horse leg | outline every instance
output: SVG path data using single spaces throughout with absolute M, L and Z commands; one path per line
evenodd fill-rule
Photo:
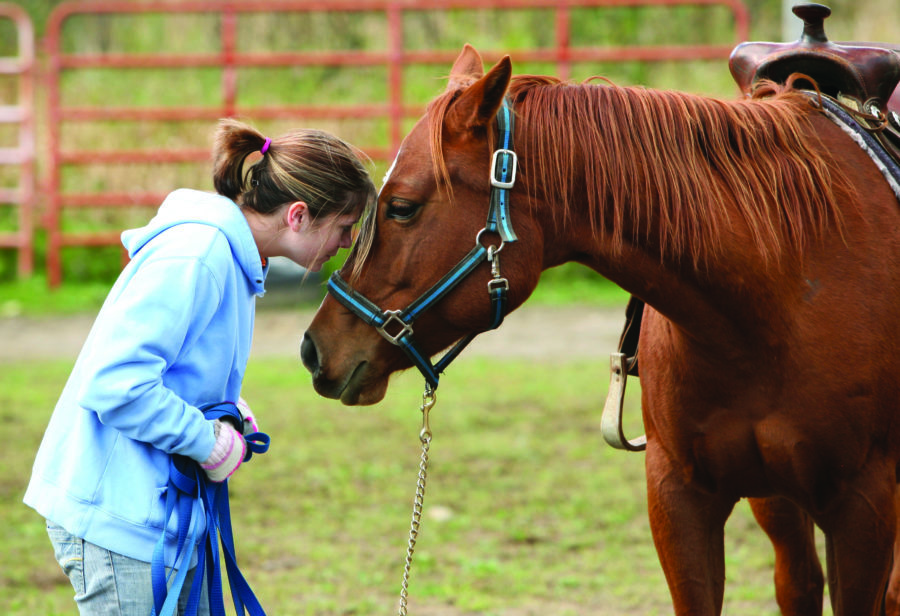
M 874 471 L 860 473 L 844 494 L 841 503 L 818 520 L 826 536 L 829 587 L 834 616 L 874 616 L 880 613 L 891 567 L 896 529 L 895 490 L 894 478 L 892 469 L 888 480 L 887 474 Z
M 655 547 L 670 590 L 676 616 L 719 616 L 722 610 L 725 578 L 724 549 L 724 525 L 737 500 L 705 492 L 689 483 L 682 469 L 673 463 L 662 449 L 648 442 L 645 461 L 648 483 L 648 511 Z
M 786 616 L 821 616 L 823 607 L 824 577 L 816 549 L 814 537 L 814 524 L 812 518 L 794 503 L 782 497 L 748 499 L 755 518 L 772 542 L 775 550 L 775 583 L 776 599 L 782 613 Z

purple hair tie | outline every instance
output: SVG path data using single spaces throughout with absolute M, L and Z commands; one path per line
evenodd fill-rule
M 264 155 L 267 151 L 268 150 L 271 143 L 271 139 L 266 137 L 264 145 L 260 148 L 260 153 Z

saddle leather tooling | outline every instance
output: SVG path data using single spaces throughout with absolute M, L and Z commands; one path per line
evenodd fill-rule
M 799 40 L 790 43 L 750 42 L 739 44 L 730 55 L 729 68 L 741 91 L 748 95 L 759 80 L 767 79 L 783 84 L 792 74 L 799 73 L 807 77 L 794 82 L 797 87 L 817 88 L 820 93 L 835 100 L 860 126 L 867 130 L 891 157 L 900 165 L 900 45 L 877 43 L 833 43 L 828 40 L 824 30 L 824 20 L 831 15 L 831 9 L 824 5 L 812 3 L 794 6 L 792 10 L 803 22 L 803 30 Z M 644 305 L 644 301 L 632 296 L 626 308 L 626 321 L 619 343 L 618 352 L 611 354 L 611 380 L 601 423 L 601 430 L 607 443 L 616 448 L 632 451 L 644 450 L 646 442 L 644 436 L 630 441 L 623 436 L 622 413 L 627 376 L 638 376 L 638 342 Z

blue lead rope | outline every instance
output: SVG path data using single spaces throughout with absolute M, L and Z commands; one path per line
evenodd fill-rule
M 151 563 L 151 572 L 154 606 L 151 616 L 173 616 L 177 613 L 178 603 L 196 547 L 200 548 L 184 616 L 197 616 L 204 574 L 208 569 L 207 586 L 211 616 L 225 616 L 219 552 L 220 541 L 235 610 L 238 615 L 265 616 L 265 613 L 239 569 L 236 561 L 227 486 L 227 481 L 219 483 L 209 481 L 205 473 L 194 460 L 174 454 L 170 459 L 165 518 L 166 522 L 177 512 L 178 530 L 174 568 L 167 575 L 165 564 L 165 529 L 155 547 Z M 240 413 L 233 403 L 226 402 L 201 408 L 207 420 L 221 419 L 232 420 L 240 427 L 243 423 Z M 270 437 L 261 431 L 246 435 L 247 451 L 243 462 L 249 461 L 253 453 L 263 454 L 269 449 Z M 205 530 L 201 533 L 197 532 L 205 520 Z

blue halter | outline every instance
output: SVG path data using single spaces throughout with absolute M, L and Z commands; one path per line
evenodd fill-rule
M 413 336 L 413 322 L 424 312 L 435 304 L 487 259 L 492 264 L 492 278 L 487 285 L 492 306 L 489 330 L 499 327 L 506 313 L 506 305 L 509 283 L 500 274 L 498 254 L 505 242 L 513 242 L 518 239 L 512 228 L 509 213 L 509 195 L 515 183 L 517 168 L 517 157 L 511 146 L 514 129 L 514 115 L 505 100 L 497 115 L 499 131 L 497 149 L 493 152 L 490 171 L 491 197 L 486 226 L 476 236 L 475 247 L 440 280 L 403 310 L 382 310 L 370 300 L 356 291 L 336 272 L 330 277 L 328 291 L 348 309 L 367 323 L 375 327 L 382 336 L 393 344 L 399 346 L 423 375 L 431 391 L 437 388 L 440 374 L 478 334 L 471 333 L 459 341 L 434 365 L 421 349 Z M 480 240 L 485 232 L 498 234 L 501 239 L 500 247 L 485 247 Z
M 151 575 L 154 598 L 154 616 L 171 616 L 177 613 L 178 602 L 193 556 L 195 547 L 199 547 L 198 559 L 184 616 L 196 616 L 205 572 L 208 568 L 207 584 L 211 616 L 225 616 L 218 545 L 221 540 L 227 574 L 236 613 L 243 616 L 246 609 L 250 616 L 265 616 L 264 611 L 237 566 L 230 516 L 227 482 L 212 483 L 196 462 L 184 456 L 174 455 L 170 459 L 170 473 L 166 499 L 166 522 L 177 511 L 178 533 L 175 563 L 178 568 L 171 587 L 166 589 L 173 572 L 166 574 L 164 552 L 166 534 L 164 530 L 154 550 L 151 565 Z M 244 421 L 234 403 L 224 402 L 201 408 L 207 420 L 222 419 L 231 420 L 241 427 Z M 254 453 L 262 454 L 268 450 L 270 438 L 266 433 L 256 432 L 246 436 L 247 450 L 244 461 L 248 461 Z M 202 534 L 198 532 L 201 515 L 205 520 L 205 529 Z

